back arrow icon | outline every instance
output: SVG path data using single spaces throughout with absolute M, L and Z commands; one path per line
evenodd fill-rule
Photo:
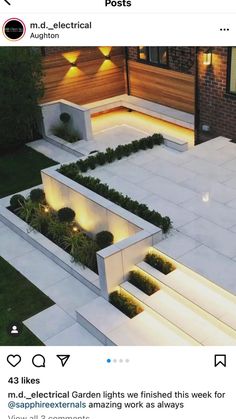
M 7 0 L 3 0 L 9 5 L 11 5 L 11 3 Z

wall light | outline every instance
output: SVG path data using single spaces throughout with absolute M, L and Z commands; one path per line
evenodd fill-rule
M 80 52 L 78 51 L 75 51 L 71 52 L 67 52 L 62 54 L 63 57 L 70 63 L 71 67 L 76 67 L 77 65 L 77 61 L 80 54 Z
M 205 52 L 203 54 L 203 64 L 206 66 L 208 66 L 212 64 L 212 49 L 210 48 Z
M 102 53 L 105 58 L 105 59 L 110 60 L 111 58 L 111 53 L 112 47 L 99 47 L 100 52 Z

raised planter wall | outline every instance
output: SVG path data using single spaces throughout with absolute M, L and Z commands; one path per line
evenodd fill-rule
M 128 273 L 133 266 L 142 261 L 149 248 L 162 239 L 162 233 L 161 229 L 149 223 L 79 184 L 59 173 L 55 168 L 44 169 L 41 173 L 46 199 L 49 205 L 56 210 L 58 210 L 63 207 L 70 207 L 76 212 L 76 220 L 85 231 L 89 231 L 94 235 L 103 230 L 107 230 L 113 232 L 115 244 L 97 253 L 99 275 L 101 291 L 104 298 L 108 298 L 109 293 L 111 292 L 126 279 Z
M 50 138 L 52 134 L 51 130 L 54 125 L 60 123 L 60 114 L 64 112 L 68 113 L 71 117 L 73 126 L 78 132 L 80 136 L 80 138 L 85 140 L 92 139 L 92 131 L 90 115 L 89 111 L 85 108 L 68 101 L 64 100 L 49 102 L 41 105 L 42 112 L 43 118 L 44 131 L 46 136 Z

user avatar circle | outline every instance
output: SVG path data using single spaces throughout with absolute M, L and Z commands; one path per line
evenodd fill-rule
M 9 40 L 13 41 L 17 41 L 21 39 L 25 35 L 26 29 L 24 22 L 17 18 L 10 18 L 12 19 L 8 19 L 3 25 L 3 33 L 5 37 Z

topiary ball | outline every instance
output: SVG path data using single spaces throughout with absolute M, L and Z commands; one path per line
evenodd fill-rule
M 57 214 L 58 214 L 58 218 L 60 222 L 66 222 L 70 223 L 74 221 L 76 213 L 75 215 L 75 213 L 71 208 L 65 207 L 59 210 Z
M 31 201 L 37 203 L 41 203 L 45 202 L 45 194 L 43 190 L 39 188 L 35 189 L 33 189 L 30 193 L 30 197 Z
M 13 211 L 14 211 L 20 208 L 25 201 L 25 197 L 19 194 L 15 194 L 17 195 L 13 195 L 10 200 L 10 206 Z
M 107 231 L 100 231 L 96 236 L 96 242 L 100 250 L 105 248 L 113 244 L 114 238 L 113 234 L 111 232 Z
M 65 123 L 66 124 L 67 122 L 68 124 L 71 118 L 71 116 L 67 113 L 65 112 L 60 114 L 60 118 L 61 122 Z

